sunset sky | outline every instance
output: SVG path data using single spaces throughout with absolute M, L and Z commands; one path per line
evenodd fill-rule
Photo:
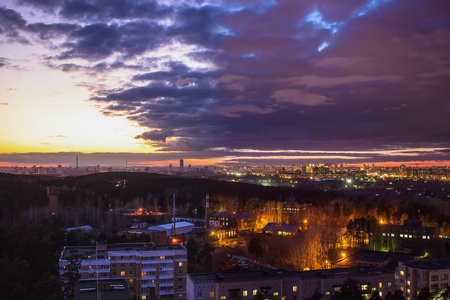
M 190 0 L 149 0 L 2 0 L 0 7 L 0 166 L 29 165 L 73 165 L 78 155 L 81 165 L 122 165 L 126 159 L 129 165 L 165 165 L 183 158 L 186 165 L 236 164 L 247 165 L 285 165 L 312 163 L 450 165 L 450 2 L 445 0 L 345 0 Z

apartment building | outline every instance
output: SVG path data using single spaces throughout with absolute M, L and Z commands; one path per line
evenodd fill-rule
M 340 289 L 348 278 L 356 279 L 360 288 L 367 299 L 377 290 L 383 297 L 389 292 L 395 293 L 395 283 L 394 272 L 378 267 L 369 267 L 367 268 L 356 268 L 334 269 L 307 271 L 290 271 L 285 269 L 258 271 L 215 273 L 189 274 L 187 280 L 187 300 L 210 300 L 214 299 L 227 300 L 239 300 L 254 299 L 255 295 L 260 293 L 264 299 L 277 300 L 301 300 L 309 298 L 317 292 L 324 295 L 323 300 L 330 300 L 333 294 Z
M 450 286 L 450 258 L 439 259 L 415 261 L 399 262 L 399 264 L 396 272 L 397 284 L 398 289 L 403 290 L 406 300 L 412 300 L 415 295 L 418 295 L 422 288 L 427 287 L 432 291 L 445 290 Z
M 99 279 L 99 280 L 120 278 L 126 280 L 134 299 L 186 299 L 187 254 L 187 250 L 181 244 L 160 245 L 156 245 L 152 243 L 137 243 L 115 244 L 97 243 L 96 246 L 66 246 L 61 254 L 59 262 L 60 275 L 63 275 L 67 270 L 67 266 L 71 260 L 75 260 L 79 262 L 79 268 L 80 280 Z

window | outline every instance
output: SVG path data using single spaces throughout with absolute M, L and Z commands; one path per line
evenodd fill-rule
M 256 295 L 257 294 L 257 290 L 255 288 L 253 291 L 253 295 Z
M 202 294 L 203 293 L 199 292 L 198 291 L 197 298 L 202 298 Z
M 247 290 L 244 290 L 243 292 L 243 296 L 247 296 L 248 295 Z
M 392 283 L 390 282 L 388 282 L 388 287 L 391 287 Z
M 141 299 L 144 300 L 148 299 L 147 298 L 147 296 L 146 295 L 142 295 Z
M 220 298 L 221 300 L 225 300 L 226 298 L 226 296 L 221 296 Z
M 94 274 L 89 274 L 89 278 L 91 279 L 94 278 Z
M 441 276 L 441 280 L 448 280 L 448 274 L 442 274 Z
M 122 271 L 120 272 L 121 276 L 125 276 L 125 271 Z
M 404 276 L 404 271 L 402 269 L 400 272 L 401 277 L 402 276 Z
M 179 262 L 178 265 L 179 267 L 183 267 L 183 262 Z
M 439 280 L 439 276 L 437 275 L 432 275 L 431 277 L 431 281 L 438 281 Z
M 121 256 L 122 261 L 124 258 L 124 256 Z
M 183 278 L 178 278 L 179 283 L 180 282 L 183 282 Z
M 125 266 L 125 264 L 121 264 L 121 268 L 124 268 Z
M 212 299 L 214 296 L 214 291 L 211 291 L 209 294 L 209 295 Z
M 274 292 L 273 294 L 274 296 L 278 296 L 278 292 Z
M 160 260 L 165 260 L 165 256 L 160 256 Z
M 409 280 L 407 280 L 407 285 L 411 285 L 411 281 Z
M 382 288 L 382 282 L 379 282 L 379 288 Z
M 135 265 L 132 263 L 131 262 L 130 267 L 133 267 Z
M 130 271 L 130 275 L 133 275 L 133 271 Z
M 293 286 L 293 292 L 297 292 L 297 286 Z
M 179 274 L 183 274 L 183 270 L 179 270 Z

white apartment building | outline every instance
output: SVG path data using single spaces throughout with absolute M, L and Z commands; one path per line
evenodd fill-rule
M 159 245 L 155 245 L 152 243 L 138 243 L 116 244 L 97 243 L 97 247 L 91 246 L 68 246 L 64 248 L 59 261 L 59 265 L 60 275 L 63 275 L 66 270 L 71 258 L 78 260 L 80 264 L 79 270 L 80 280 L 97 279 L 111 279 L 118 278 L 125 279 L 129 286 L 132 295 L 138 299 L 186 299 L 187 254 L 187 250 L 181 244 Z

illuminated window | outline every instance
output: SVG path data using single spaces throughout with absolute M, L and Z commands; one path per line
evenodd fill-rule
M 165 260 L 165 256 L 160 256 L 160 260 Z
M 293 286 L 293 292 L 297 292 L 297 286 Z
M 403 237 L 403 234 L 400 234 L 400 237 Z
M 409 279 L 407 282 L 407 285 L 411 285 L 411 283 Z
M 255 288 L 253 291 L 253 295 L 256 295 L 257 294 L 257 290 Z
M 404 271 L 402 269 L 400 272 L 401 277 L 402 276 L 404 276 Z
M 211 291 L 209 294 L 212 299 L 214 296 L 214 291 Z
M 142 295 L 141 299 L 143 300 L 147 299 L 147 296 L 146 295 Z
M 244 290 L 243 292 L 243 296 L 247 296 L 248 295 L 247 290 Z
M 273 294 L 274 296 L 278 296 L 278 292 L 274 292 Z
M 379 288 L 382 288 L 382 282 L 379 283 Z
M 407 293 L 409 294 L 410 293 L 410 289 L 407 289 Z
M 361 290 L 367 290 L 368 289 L 368 285 L 366 284 L 362 285 L 361 286 Z
M 388 282 L 388 287 L 391 287 L 392 283 L 390 282 Z
M 226 296 L 221 296 L 220 298 L 221 300 L 225 300 L 226 298 Z
M 122 271 L 120 272 L 121 276 L 125 276 L 125 271 Z
M 183 262 L 179 262 L 178 264 L 180 268 L 181 267 L 183 266 Z

